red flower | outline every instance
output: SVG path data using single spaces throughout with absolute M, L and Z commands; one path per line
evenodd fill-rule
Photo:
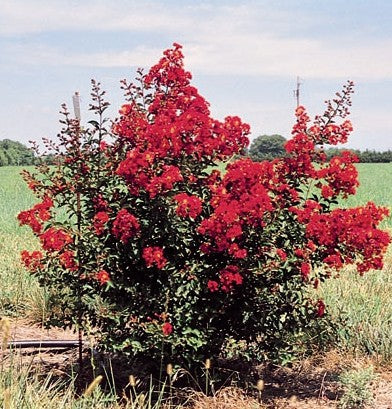
M 48 221 L 51 216 L 50 210 L 53 206 L 53 201 L 47 195 L 41 203 L 36 204 L 32 209 L 25 211 L 20 212 L 17 217 L 19 221 L 20 225 L 26 225 L 30 226 L 34 233 L 41 233 L 43 227 L 42 222 Z
M 285 261 L 287 259 L 287 255 L 285 251 L 282 249 L 278 248 L 276 251 L 277 255 L 281 258 L 282 261 Z
M 318 248 L 322 248 L 325 252 L 325 256 L 324 261 L 333 267 L 339 268 L 340 263 L 356 263 L 358 270 L 361 274 L 366 271 L 373 268 L 378 269 L 382 268 L 382 257 L 386 250 L 390 241 L 389 233 L 376 228 L 377 224 L 388 214 L 388 209 L 376 206 L 370 201 L 366 206 L 348 209 L 336 209 L 328 213 L 311 215 L 306 227 L 306 233 L 308 238 L 313 241 Z M 340 254 L 338 257 L 335 249 L 339 248 Z M 354 254 L 358 256 L 355 260 L 352 256 Z
M 159 193 L 164 193 L 172 189 L 175 183 L 183 180 L 183 178 L 179 168 L 173 165 L 167 165 L 163 167 L 163 171 L 161 175 L 153 177 L 150 182 L 146 187 L 146 189 L 150 194 L 151 198 L 153 198 Z
M 336 269 L 339 269 L 343 267 L 343 263 L 340 254 L 336 253 L 338 254 L 332 254 L 328 256 L 323 259 L 323 262 L 327 264 L 327 265 Z
M 171 323 L 167 322 L 165 322 L 162 326 L 162 331 L 164 336 L 169 336 L 173 331 L 173 327 Z
M 19 221 L 20 225 L 28 225 L 32 229 L 34 233 L 40 233 L 42 230 L 42 224 L 37 218 L 35 213 L 31 210 L 26 210 L 28 211 L 23 211 L 19 213 L 17 217 Z
M 320 317 L 324 316 L 325 312 L 325 305 L 323 301 L 322 300 L 318 300 L 317 303 L 317 316 Z
M 93 201 L 94 207 L 98 213 L 102 211 L 105 212 L 108 210 L 108 203 L 104 199 L 101 194 L 99 194 L 92 199 Z
M 52 227 L 40 235 L 40 239 L 42 244 L 42 247 L 46 250 L 51 252 L 56 251 L 61 251 L 65 246 L 73 241 L 70 235 L 63 230 Z
M 110 277 L 109 273 L 105 270 L 101 270 L 96 274 L 96 278 L 100 283 L 102 285 L 106 284 L 109 280 L 110 282 Z
M 230 292 L 234 287 L 234 285 L 241 285 L 243 281 L 243 280 L 242 276 L 238 272 L 239 270 L 237 266 L 230 265 L 223 269 L 220 273 L 220 282 L 222 291 L 226 292 Z
M 304 280 L 308 280 L 307 279 L 310 273 L 311 269 L 311 267 L 309 263 L 303 262 L 301 264 L 301 273 Z
M 144 247 L 142 256 L 146 263 L 147 267 L 151 267 L 155 264 L 158 269 L 162 269 L 166 265 L 167 261 L 165 257 L 164 256 L 163 249 L 157 246 L 154 246 L 150 247 Z
M 333 196 L 334 195 L 334 191 L 333 190 L 330 186 L 326 185 L 323 185 L 321 189 L 321 195 L 326 199 Z
M 21 257 L 22 261 L 26 268 L 32 272 L 36 272 L 39 268 L 43 267 L 42 263 L 43 255 L 40 251 L 34 251 L 30 253 L 28 251 L 24 250 L 21 253 Z
M 103 211 L 100 211 L 94 216 L 93 221 L 93 226 L 96 234 L 99 236 L 103 234 L 105 227 L 109 219 L 109 217 L 107 213 Z
M 305 253 L 303 249 L 295 249 L 294 254 L 298 257 L 303 258 L 305 257 Z
M 177 215 L 184 217 L 189 217 L 194 219 L 201 213 L 202 209 L 202 205 L 203 201 L 196 196 L 192 196 L 185 193 L 181 193 L 174 196 L 174 200 L 176 200 L 178 204 L 176 211 Z
M 247 256 L 247 250 L 245 249 L 240 249 L 234 253 L 234 257 L 238 259 L 245 259 Z
M 210 280 L 209 280 L 207 284 L 207 286 L 210 291 L 210 292 L 214 292 L 218 290 L 219 286 L 219 285 L 216 281 Z
M 73 251 L 68 250 L 63 253 L 59 257 L 61 265 L 65 268 L 70 270 L 71 271 L 76 271 L 78 267 L 78 266 L 75 260 L 75 255 Z
M 180 169 L 172 164 L 182 162 L 184 155 L 195 161 L 202 161 L 204 157 L 210 161 L 226 159 L 239 152 L 248 145 L 249 125 L 245 124 L 237 117 L 226 117 L 223 122 L 211 119 L 208 103 L 190 83 L 191 74 L 184 70 L 183 56 L 179 45 L 175 45 L 172 49 L 166 51 L 159 63 L 152 67 L 144 79 L 144 85 L 157 89 L 153 99 L 147 110 L 134 102 L 123 106 L 120 111 L 121 117 L 113 126 L 113 132 L 130 144 L 133 148 L 119 165 L 116 172 L 126 180 L 130 193 L 137 194 L 141 189 L 147 191 L 151 197 L 170 191 L 175 183 L 183 180 Z M 163 165 L 163 158 L 170 160 Z
M 134 216 L 125 209 L 121 209 L 117 215 L 113 223 L 112 232 L 114 236 L 125 244 L 129 241 L 129 239 L 136 235 L 140 228 L 138 221 L 135 216 Z

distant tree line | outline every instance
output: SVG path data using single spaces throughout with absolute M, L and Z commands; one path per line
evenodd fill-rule
M 20 166 L 33 165 L 39 160 L 52 165 L 55 161 L 55 157 L 52 155 L 42 156 L 38 159 L 31 150 L 21 142 L 5 139 L 0 141 L 0 166 Z M 275 134 L 273 135 L 261 135 L 253 140 L 248 151 L 248 155 L 255 161 L 271 160 L 285 155 L 284 145 L 286 140 L 283 136 Z M 338 155 L 344 150 L 349 150 L 358 156 L 360 162 L 369 163 L 381 163 L 392 162 L 392 150 L 383 151 L 367 150 L 362 151 L 354 149 L 334 148 L 329 148 L 325 150 L 328 158 Z
M 258 161 L 269 160 L 279 157 L 281 157 L 285 155 L 284 145 L 286 140 L 283 136 L 275 134 L 273 135 L 263 135 L 259 136 L 253 140 L 248 151 L 249 156 L 254 160 Z M 332 147 L 324 150 L 328 158 L 329 159 L 342 153 L 340 152 L 349 150 L 358 156 L 360 162 L 367 163 L 385 163 L 392 162 L 392 150 L 382 151 L 383 152 L 367 149 L 363 151 L 355 149 L 341 148 L 336 148 Z
M 40 163 L 44 162 L 48 164 L 55 164 L 55 159 L 54 155 L 44 155 L 39 157 L 36 157 L 32 150 L 22 143 L 8 139 L 3 139 L 5 140 L 0 140 L 0 166 L 24 166 L 33 165 L 40 161 Z
M 19 142 L 8 139 L 0 140 L 0 166 L 10 166 L 17 165 L 15 166 L 24 165 L 31 165 L 35 163 L 35 157 L 33 152 L 27 147 L 23 144 Z
M 328 158 L 339 155 L 343 150 L 348 150 L 354 153 L 358 157 L 360 162 L 365 163 L 387 163 L 392 162 L 392 150 L 383 151 L 379 151 L 371 150 L 367 149 L 363 151 L 355 149 L 330 148 L 325 150 Z

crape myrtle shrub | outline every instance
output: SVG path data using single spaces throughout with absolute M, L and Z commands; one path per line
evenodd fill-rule
M 309 289 L 331 277 L 346 264 L 354 264 L 361 275 L 369 269 L 380 269 L 389 240 L 388 234 L 376 227 L 388 211 L 372 203 L 352 209 L 335 208 L 337 198 L 354 194 L 358 185 L 354 154 L 344 153 L 327 161 L 321 147 L 325 144 L 345 143 L 353 127 L 347 118 L 352 82 L 327 105 L 326 112 L 311 122 L 304 108 L 298 106 L 291 139 L 285 145 L 287 157 L 258 163 L 246 158 L 231 161 L 248 145 L 249 126 L 233 115 L 221 122 L 211 118 L 208 104 L 191 83 L 191 74 L 184 70 L 181 46 L 175 44 L 146 75 L 141 70 L 135 83 L 121 82 L 128 102 L 120 108 L 120 117 L 111 123 L 104 119 L 107 103 L 97 83 L 93 82 L 91 110 L 98 115 L 86 130 L 64 110 L 63 128 L 59 146 L 53 146 L 61 158 L 56 167 L 40 166 L 35 174 L 23 173 L 29 186 L 40 200 L 33 208 L 19 214 L 19 223 L 29 225 L 41 243 L 42 250 L 22 253 L 23 262 L 52 294 L 49 324 L 67 326 L 74 324 L 96 329 L 101 347 L 135 356 L 162 357 L 173 362 L 196 362 L 210 356 L 218 356 L 227 344 L 242 346 L 248 358 L 282 360 L 292 352 L 297 338 L 313 323 L 325 315 L 325 306 L 321 299 L 311 297 Z M 217 170 L 219 163 L 229 162 L 225 172 Z

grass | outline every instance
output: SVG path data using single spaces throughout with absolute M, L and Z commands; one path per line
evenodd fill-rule
M 30 230 L 26 228 L 21 229 L 18 224 L 16 217 L 19 212 L 28 208 L 31 207 L 35 200 L 33 195 L 20 175 L 20 172 L 25 168 L 19 167 L 0 167 L 0 232 L 2 235 L 6 233 L 19 236 L 23 236 Z M 26 167 L 26 169 L 33 169 L 33 167 Z
M 146 395 L 137 395 L 131 400 L 120 402 L 117 395 L 114 390 L 105 390 L 95 383 L 101 379 L 97 377 L 85 390 L 84 393 L 78 394 L 75 387 L 76 375 L 72 375 L 69 379 L 56 378 L 53 374 L 49 373 L 44 375 L 32 367 L 22 368 L 17 362 L 0 371 L 0 403 L 4 409 L 56 409 L 60 408 L 67 409 L 88 409 L 92 408 L 99 409 L 156 409 L 161 408 L 161 400 L 154 404 L 150 396 L 155 392 L 151 388 Z M 18 355 L 11 358 L 18 362 Z M 176 409 L 173 405 L 172 409 Z
M 43 293 L 40 289 L 35 279 L 24 270 L 20 263 L 20 251 L 23 249 L 32 250 L 36 245 L 36 240 L 31 232 L 28 228 L 19 226 L 16 217 L 20 211 L 30 208 L 33 204 L 35 200 L 33 196 L 20 176 L 20 172 L 23 168 L 13 167 L 0 167 L 0 174 L 0 275 L 2 284 L 0 287 L 0 313 L 3 315 L 17 315 L 27 311 L 28 313 L 38 307 L 36 302 L 43 298 Z M 33 295 L 37 296 L 36 300 L 34 299 Z
M 392 321 L 392 246 L 390 246 L 386 259 L 384 269 L 380 271 L 371 271 L 362 276 L 351 268 L 347 268 L 340 273 L 340 277 L 325 282 L 321 288 L 321 295 L 324 299 L 333 320 L 338 323 L 337 341 L 343 348 L 363 354 L 369 354 L 373 356 L 381 363 L 392 363 L 392 335 L 391 331 Z

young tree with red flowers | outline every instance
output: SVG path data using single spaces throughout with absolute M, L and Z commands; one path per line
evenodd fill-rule
M 345 153 L 328 161 L 322 149 L 323 144 L 344 143 L 353 128 L 347 118 L 353 84 L 349 82 L 333 101 L 328 103 L 326 112 L 312 122 L 303 107 L 298 107 L 292 137 L 285 145 L 286 157 L 258 163 L 243 157 L 233 161 L 248 145 L 249 126 L 235 116 L 225 118 L 223 122 L 211 118 L 208 104 L 191 83 L 191 74 L 184 69 L 181 46 L 175 44 L 146 75 L 140 72 L 136 83 L 122 82 L 127 101 L 120 109 L 120 117 L 110 126 L 104 115 L 107 105 L 97 83 L 93 83 L 93 110 L 98 116 L 86 130 L 64 110 L 64 127 L 57 150 L 59 158 L 57 167 L 40 166 L 36 175 L 25 173 L 25 178 L 41 202 L 19 215 L 20 223 L 30 225 L 41 242 L 42 250 L 22 254 L 24 263 L 52 293 L 54 308 L 48 323 L 59 325 L 88 325 L 95 328 L 102 347 L 134 356 L 163 357 L 173 362 L 195 362 L 221 354 L 228 341 L 246 344 L 246 356 L 257 359 L 284 359 L 292 353 L 296 341 L 313 322 L 326 314 L 322 299 L 310 297 L 308 288 L 317 286 L 347 264 L 355 264 L 360 275 L 372 268 L 382 269 L 382 259 L 390 240 L 388 234 L 377 227 L 388 211 L 371 203 L 351 210 L 336 208 L 336 200 L 354 194 L 358 185 L 355 155 Z M 218 164 L 227 162 L 226 172 L 218 171 Z

